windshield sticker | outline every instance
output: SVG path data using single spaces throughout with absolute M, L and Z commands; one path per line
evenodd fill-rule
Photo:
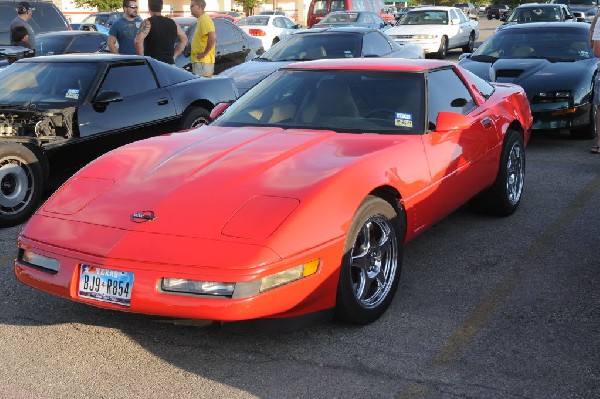
M 65 98 L 76 99 L 80 98 L 79 97 L 79 90 L 77 89 L 68 89 L 65 95 Z
M 353 58 L 353 55 L 351 51 L 345 50 L 344 53 L 344 57 L 347 58 Z
M 413 124 L 412 119 L 412 114 L 402 113 L 396 112 L 395 115 L 395 126 L 400 127 L 407 127 L 412 128 Z

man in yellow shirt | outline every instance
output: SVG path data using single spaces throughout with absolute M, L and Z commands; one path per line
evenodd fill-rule
M 205 13 L 206 0 L 192 0 L 190 7 L 192 15 L 198 19 L 196 29 L 192 40 L 191 49 L 191 54 L 192 72 L 197 75 L 205 77 L 212 77 L 214 73 L 216 37 L 215 27 L 211 17 Z

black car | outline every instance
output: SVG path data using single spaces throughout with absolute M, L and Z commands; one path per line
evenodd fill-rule
M 510 11 L 510 7 L 508 5 L 502 4 L 493 4 L 488 8 L 487 13 L 487 19 L 490 20 L 494 18 L 497 19 L 503 19 L 506 14 L 507 16 Z
M 21 223 L 34 211 L 50 173 L 72 171 L 104 153 L 119 146 L 140 139 L 189 128 L 206 123 L 215 104 L 235 100 L 238 94 L 229 78 L 203 79 L 179 68 L 155 60 L 149 57 L 101 54 L 97 55 L 66 55 L 46 56 L 22 59 L 5 68 L 0 75 L 0 227 Z
M 41 34 L 36 37 L 36 55 L 52 55 L 74 53 L 94 53 L 103 49 L 106 44 L 108 39 L 108 35 L 99 32 L 91 31 L 63 31 L 59 32 L 52 32 Z
M 423 48 L 414 44 L 396 42 L 383 32 L 378 29 L 355 27 L 345 27 L 341 28 L 314 28 L 303 30 L 288 36 L 261 56 L 243 64 L 225 71 L 220 75 L 232 77 L 241 95 L 259 81 L 277 69 L 292 62 L 331 58 L 385 57 L 390 58 L 424 58 Z
M 572 12 L 574 16 L 578 22 L 591 22 L 598 12 L 598 8 L 600 4 L 597 0 L 550 0 L 549 3 L 559 4 L 563 4 L 567 5 Z
M 77 29 L 87 31 L 97 31 L 103 33 L 108 34 L 109 30 L 113 23 L 120 19 L 124 13 L 121 11 L 113 11 L 111 12 L 99 12 L 91 14 L 82 21 L 79 25 Z M 138 18 L 141 23 L 141 17 L 138 17 Z
M 69 30 L 69 24 L 67 20 L 61 12 L 52 2 L 38 1 L 29 1 L 29 3 L 34 9 L 32 17 L 28 22 L 36 34 L 47 32 L 60 31 Z M 17 15 L 17 6 L 21 0 L 0 0 L 0 45 L 10 45 L 10 26 L 12 22 Z
M 218 74 L 227 69 L 243 63 L 256 57 L 264 53 L 263 45 L 260 39 L 250 36 L 240 28 L 228 20 L 223 18 L 214 18 L 213 20 L 217 37 L 218 38 L 215 51 L 215 68 L 214 73 Z M 173 18 L 181 27 L 188 37 L 188 44 L 183 52 L 175 61 L 176 65 L 191 72 L 191 63 L 190 59 L 191 51 L 191 43 L 196 27 L 197 19 L 192 17 L 178 17 Z
M 576 22 L 546 22 L 511 25 L 492 35 L 474 52 L 460 57 L 459 65 L 487 81 L 515 83 L 523 87 L 529 100 L 534 120 L 533 130 L 569 129 L 572 136 L 579 138 L 591 138 L 595 136 L 595 108 L 592 104 L 592 97 L 594 89 L 594 79 L 599 67 L 599 61 L 594 55 L 590 45 L 589 34 L 589 24 Z
M 529 4 L 524 4 L 515 8 L 506 19 L 506 21 L 496 29 L 496 32 L 501 30 L 509 25 L 536 22 L 557 22 L 574 21 L 575 19 L 568 6 L 561 4 L 537 3 L 533 3 Z

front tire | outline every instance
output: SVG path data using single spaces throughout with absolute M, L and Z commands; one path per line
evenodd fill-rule
M 22 223 L 33 214 L 41 198 L 44 185 L 42 167 L 38 159 L 33 152 L 23 145 L 11 143 L 7 144 L 0 144 L 0 227 L 9 227 Z
M 592 104 L 590 112 L 590 118 L 589 116 L 590 121 L 589 125 L 572 129 L 569 133 L 571 138 L 576 139 L 591 139 L 595 138 L 598 133 L 596 129 L 596 122 L 597 114 L 596 106 Z
M 182 130 L 195 128 L 210 123 L 210 115 L 209 111 L 202 107 L 192 106 L 186 112 L 182 120 L 181 125 Z
M 379 318 L 390 305 L 398 285 L 402 262 L 402 246 L 405 228 L 404 214 L 399 215 L 389 203 L 378 197 L 368 196 L 360 205 L 355 215 L 347 235 L 341 267 L 337 292 L 336 311 L 336 317 L 343 321 L 356 324 L 368 324 Z
M 448 49 L 448 40 L 446 36 L 442 36 L 439 49 L 438 50 L 436 54 L 437 58 L 442 59 L 446 57 Z
M 508 130 L 503 145 L 499 169 L 495 182 L 492 186 L 470 201 L 470 205 L 474 210 L 500 216 L 508 216 L 515 212 L 520 202 L 524 185 L 525 169 L 525 154 L 522 136 L 519 132 L 512 130 Z

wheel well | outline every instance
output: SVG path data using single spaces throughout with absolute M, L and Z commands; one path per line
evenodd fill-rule
M 522 126 L 519 122 L 515 120 L 510 124 L 508 129 L 516 131 L 520 134 L 522 139 L 524 140 L 524 130 Z
M 384 200 L 390 204 L 399 215 L 402 214 L 404 215 L 404 220 L 406 221 L 406 217 L 405 210 L 401 203 L 402 198 L 400 194 L 394 187 L 388 186 L 380 186 L 371 191 L 370 195 L 376 196 Z M 406 229 L 406 222 L 404 228 Z M 404 236 L 406 233 L 404 231 Z
M 209 101 L 205 99 L 201 99 L 195 101 L 188 105 L 183 114 L 185 115 L 189 110 L 192 107 L 200 107 L 204 108 L 208 111 L 210 112 L 214 108 L 214 104 Z
M 23 143 L 22 145 L 34 153 L 40 164 L 42 171 L 44 182 L 47 181 L 50 172 L 49 167 L 49 161 L 47 156 L 43 149 L 38 146 L 34 144 L 28 143 Z

